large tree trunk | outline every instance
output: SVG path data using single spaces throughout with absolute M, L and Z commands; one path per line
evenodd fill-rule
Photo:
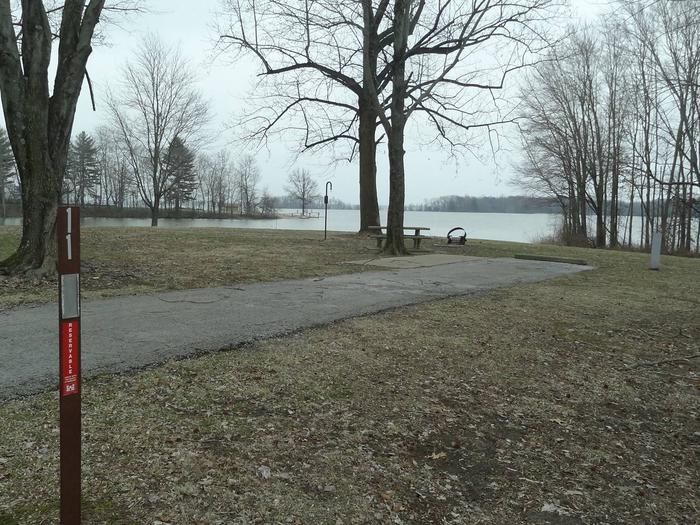
M 651 242 L 651 229 L 652 225 L 651 204 L 651 186 L 652 180 L 650 167 L 647 172 L 648 174 L 646 184 L 646 201 L 645 208 L 646 218 L 645 229 L 644 233 L 645 237 L 644 244 L 645 248 L 650 248 Z
M 405 183 L 404 148 L 404 130 L 402 125 L 398 130 L 395 121 L 392 127 L 392 134 L 389 141 L 390 185 L 390 191 L 387 221 L 387 238 L 384 248 L 384 253 L 395 255 L 403 255 L 407 253 L 403 238 L 404 216 Z
M 160 199 L 157 197 L 153 199 L 153 204 L 150 206 L 151 210 L 151 227 L 154 228 L 158 225 L 158 219 L 160 215 Z
M 405 103 L 407 84 L 405 74 L 405 57 L 409 32 L 410 0 L 396 0 L 394 7 L 394 68 L 392 75 L 391 122 L 388 132 L 388 138 L 390 173 L 390 192 L 387 225 L 387 237 L 384 249 L 384 253 L 395 255 L 403 255 L 407 253 L 403 238 L 405 187 L 404 145 L 405 125 L 407 117 L 405 110 Z
M 614 163 L 612 175 L 610 206 L 610 237 L 609 239 L 610 247 L 614 248 L 619 245 L 619 164 L 619 154 L 617 149 L 614 158 Z
M 688 199 L 686 202 L 687 224 L 686 243 L 685 250 L 687 254 L 691 254 L 692 233 L 693 211 L 693 204 L 694 200 L 693 195 L 693 188 L 692 184 L 689 188 L 689 194 Z
M 599 173 L 597 178 L 598 182 L 598 186 L 596 190 L 596 247 L 601 248 L 606 248 L 607 237 L 605 211 L 606 204 L 604 191 L 605 189 L 603 174 Z
M 153 206 L 151 208 L 151 227 L 157 227 L 158 225 L 159 218 L 160 204 L 157 200 L 154 200 Z
M 599 207 L 599 211 L 596 215 L 596 247 L 605 248 L 606 244 L 606 237 L 607 239 L 605 224 L 605 218 L 603 212 Z
M 634 210 L 635 202 L 634 204 L 635 186 L 634 175 L 632 172 L 632 178 L 630 188 L 629 210 L 628 213 L 628 246 L 631 247 L 633 246 L 633 220 L 635 215 Z
M 362 1 L 364 23 L 363 32 L 363 76 L 362 89 L 358 98 L 359 124 L 359 154 L 360 166 L 359 170 L 360 198 L 360 232 L 369 232 L 371 226 L 381 226 L 377 196 L 376 179 L 376 144 L 377 110 L 373 105 L 377 68 L 378 55 L 382 46 L 379 41 L 377 21 L 374 14 L 371 0 Z
M 49 105 L 36 102 L 49 100 L 48 76 L 46 70 L 51 50 L 47 19 L 41 9 L 35 7 L 26 14 L 43 22 L 28 30 L 27 37 L 32 44 L 27 46 L 31 53 L 25 58 L 31 65 L 26 72 L 30 75 L 25 83 L 22 101 L 8 101 L 23 105 L 21 114 L 25 119 L 19 123 L 9 121 L 8 126 L 20 180 L 23 217 L 23 229 L 20 244 L 15 253 L 0 264 L 0 270 L 4 273 L 24 273 L 31 271 L 46 274 L 55 272 L 55 227 L 57 207 L 60 201 L 67 155 L 69 137 L 56 142 L 51 149 L 50 110 Z M 6 111 L 6 123 L 9 116 Z
M 360 100 L 359 105 L 359 158 L 360 212 L 360 232 L 370 232 L 369 226 L 381 226 L 377 196 L 376 179 L 376 116 L 369 103 L 364 103 Z
M 30 271 L 34 271 L 40 274 L 49 274 L 55 272 L 55 227 L 57 207 L 59 203 L 60 195 L 59 186 L 56 181 L 61 178 L 54 173 L 50 176 L 39 177 L 21 173 L 22 187 L 23 230 L 20 244 L 16 252 L 0 264 L 2 271 L 8 273 L 24 273 Z M 37 168 L 43 171 L 45 167 L 41 165 Z

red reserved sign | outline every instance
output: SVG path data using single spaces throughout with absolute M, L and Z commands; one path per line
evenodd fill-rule
M 60 325 L 60 354 L 61 362 L 60 393 L 62 397 L 78 394 L 80 391 L 80 339 L 79 320 L 62 321 Z

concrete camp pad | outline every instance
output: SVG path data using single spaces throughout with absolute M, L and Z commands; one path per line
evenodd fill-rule
M 339 320 L 432 300 L 475 293 L 490 289 L 574 274 L 591 268 L 586 266 L 505 258 L 484 258 L 444 256 L 431 256 L 426 261 L 443 262 L 434 266 L 393 269 L 290 281 L 246 284 L 86 301 L 82 305 L 83 374 L 87 377 L 102 372 L 121 372 L 237 345 Z M 0 312 L 0 354 L 4 359 L 0 370 L 0 398 L 56 388 L 58 371 L 57 304 Z
M 456 255 L 440 254 L 428 254 L 424 255 L 420 255 L 401 257 L 387 257 L 375 258 L 348 262 L 344 264 L 350 264 L 395 269 L 424 268 L 448 264 L 472 262 L 483 260 L 483 258 Z

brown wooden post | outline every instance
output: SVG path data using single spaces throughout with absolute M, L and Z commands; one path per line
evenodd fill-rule
M 60 401 L 60 525 L 80 525 L 81 515 L 81 366 L 80 343 L 80 209 L 76 207 L 58 207 L 57 228 L 59 291 L 59 379 Z

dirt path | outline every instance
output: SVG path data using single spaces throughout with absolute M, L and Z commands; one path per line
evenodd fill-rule
M 590 269 L 582 266 L 501 258 L 453 258 L 442 260 L 430 260 L 431 266 L 292 281 L 192 290 L 133 297 L 122 297 L 83 303 L 83 373 L 88 376 L 103 372 L 118 372 L 163 362 L 169 359 L 218 349 L 360 315 L 452 296 L 463 295 L 522 282 L 534 282 Z M 34 308 L 13 310 L 0 315 L 0 354 L 5 359 L 0 371 L 0 398 L 36 392 L 52 387 L 56 380 L 57 354 L 57 309 L 54 304 Z

